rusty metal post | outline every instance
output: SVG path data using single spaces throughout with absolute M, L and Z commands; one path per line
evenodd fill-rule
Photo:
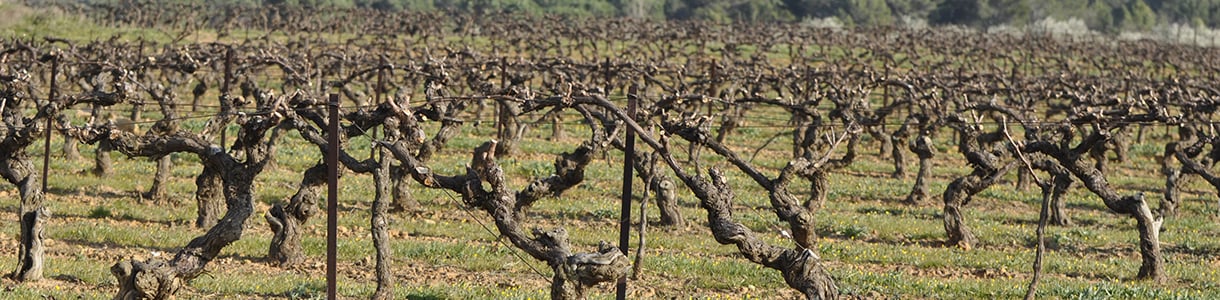
M 386 57 L 383 54 L 380 58 L 377 74 L 376 86 L 374 88 L 375 100 L 374 98 L 375 105 L 380 106 L 383 102 L 383 94 L 385 87 L 385 83 L 384 78 L 387 65 Z M 372 140 L 378 140 L 380 127 L 375 127 L 371 129 Z M 370 158 L 376 158 L 378 152 L 377 147 L 370 147 Z M 393 102 L 393 99 L 389 100 Z
M 632 187 L 633 183 L 633 168 L 635 157 L 635 140 L 636 138 L 634 130 L 626 130 L 622 184 L 621 212 L 620 221 L 620 242 L 619 247 L 623 255 L 627 255 L 629 250 L 629 245 L 631 220 Z M 628 98 L 627 115 L 631 118 L 635 119 L 636 109 L 636 100 L 634 95 L 637 91 L 633 88 L 628 91 Z M 616 286 L 616 299 L 621 300 L 626 299 L 627 285 L 627 277 L 620 278 Z
M 53 122 L 56 116 L 47 115 L 45 132 L 44 153 L 44 157 L 42 175 L 42 192 L 45 196 L 48 190 L 50 151 Z M 59 73 L 60 61 L 60 57 L 57 55 L 52 58 L 52 67 L 50 81 L 50 89 L 48 93 L 48 107 L 55 105 L 56 98 L 58 97 L 57 84 L 57 77 Z
M 230 92 L 233 79 L 233 75 L 232 72 L 234 51 L 230 45 L 226 50 L 224 66 L 224 76 L 221 87 L 221 98 L 219 104 L 221 108 L 221 114 L 228 114 L 234 109 L 231 105 L 233 104 Z M 221 124 L 219 145 L 222 150 L 228 151 L 226 144 L 228 123 L 227 120 Z
M 339 127 L 339 109 L 340 103 L 338 94 L 331 93 L 329 98 L 328 153 L 326 157 L 328 173 L 327 227 L 327 253 L 326 264 L 327 298 L 331 300 L 337 299 L 336 262 L 337 253 L 338 185 L 338 171 Z

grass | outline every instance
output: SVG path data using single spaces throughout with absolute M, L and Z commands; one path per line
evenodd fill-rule
M 818 213 L 819 253 L 845 294 L 866 297 L 938 298 L 957 297 L 1015 297 L 1023 295 L 1032 261 L 1037 190 L 1019 191 L 1007 182 L 978 195 L 966 209 L 967 223 L 981 240 L 978 248 L 967 251 L 938 245 L 944 239 L 939 204 L 899 205 L 913 179 L 890 179 L 891 164 L 866 151 L 860 163 L 833 175 L 827 207 Z M 104 179 L 87 174 L 91 161 L 53 160 L 50 205 L 55 215 L 48 227 L 47 283 L 6 284 L 17 298 L 106 296 L 116 288 L 107 268 L 120 258 L 168 255 L 204 231 L 193 227 L 192 175 L 199 169 L 195 161 L 180 156 L 166 204 L 137 199 L 135 192 L 147 187 L 153 162 L 116 156 L 115 175 Z M 1171 283 L 1160 285 L 1131 280 L 1139 264 L 1133 221 L 1105 212 L 1099 201 L 1082 189 L 1072 189 L 1067 198 L 1070 214 L 1079 226 L 1048 229 L 1052 248 L 1047 257 L 1043 295 L 1057 298 L 1094 299 L 1117 297 L 1180 299 L 1218 297 L 1215 254 L 1220 252 L 1214 207 L 1207 207 L 1208 186 L 1198 180 L 1189 180 L 1182 216 L 1168 221 L 1162 236 Z M 404 299 L 488 298 L 529 299 L 544 298 L 549 269 L 541 261 L 520 261 L 495 233 L 483 228 L 492 222 L 484 212 L 463 210 L 447 191 L 414 189 L 422 210 L 391 216 L 395 272 L 402 282 L 396 294 Z M 733 247 L 716 244 L 703 224 L 703 215 L 686 191 L 680 193 L 681 209 L 691 226 L 684 228 L 651 228 L 643 279 L 634 284 L 658 297 L 698 295 L 711 298 L 742 293 L 748 287 L 757 296 L 790 294 L 778 273 L 743 260 Z M 193 281 L 185 292 L 188 297 L 226 296 L 308 299 L 320 296 L 324 215 L 306 224 L 305 251 L 310 260 L 304 269 L 280 271 L 262 260 L 271 233 L 257 215 L 247 222 L 247 233 L 208 268 L 210 274 Z M 612 151 L 592 164 L 587 181 L 560 198 L 541 201 L 527 212 L 530 227 L 566 227 L 578 251 L 591 251 L 598 242 L 616 240 L 618 153 Z M 342 178 L 340 226 L 346 227 L 338 249 L 343 272 L 340 292 L 348 296 L 368 295 L 375 287 L 371 282 L 371 242 L 366 233 L 371 192 L 365 187 L 371 179 L 366 175 L 348 174 Z M 259 177 L 257 211 L 261 212 L 292 195 L 299 173 L 318 159 L 313 150 L 291 134 L 276 166 Z M 773 216 L 764 193 L 722 161 L 714 164 L 728 171 L 738 196 L 735 217 L 774 245 L 788 244 L 778 233 L 785 226 Z M 549 157 L 575 147 L 579 133 L 559 142 L 543 142 L 545 137 L 536 132 L 522 144 L 525 154 L 501 161 L 519 188 L 531 178 L 549 175 Z M 942 153 L 930 190 L 936 195 L 956 175 L 961 158 Z M 16 196 L 7 184 L 8 196 L 0 198 L 0 230 L 7 238 L 16 234 Z M 439 172 L 457 172 L 468 158 L 465 148 L 446 148 L 432 163 Z M 1115 178 L 1120 186 L 1136 189 L 1156 188 L 1158 178 Z M 1117 166 L 1119 173 L 1147 169 L 1152 159 L 1135 157 L 1131 165 Z M 482 135 L 464 135 L 452 145 L 474 145 L 489 137 Z M 419 276 L 440 279 L 445 283 L 426 284 L 405 278 Z M 593 298 L 608 298 L 613 292 L 603 286 Z M 0 260 L 0 268 L 12 269 L 13 260 Z M 40 144 L 30 148 L 30 153 L 42 153 Z M 765 165 L 782 166 L 778 161 L 759 161 Z M 92 146 L 83 146 L 83 154 L 91 155 Z M 660 217 L 650 209 L 650 220 Z M 542 271 L 535 275 L 529 264 Z M 59 149 L 57 137 L 51 147 Z
M 914 180 L 915 157 L 908 157 L 908 177 L 891 179 L 892 161 L 878 157 L 876 141 L 864 141 L 858 162 L 831 175 L 827 206 L 817 213 L 818 252 L 844 294 L 869 298 L 1014 298 L 1023 295 L 1029 279 L 1039 195 L 1037 190 L 1016 190 L 1011 183 L 1016 176 L 977 195 L 965 209 L 966 221 L 981 241 L 972 251 L 945 247 L 939 195 L 950 181 L 970 171 L 944 132 L 940 136 L 928 203 L 901 205 Z M 8 299 L 109 298 L 118 287 L 108 268 L 119 259 L 169 255 L 205 230 L 192 227 L 195 213 L 193 176 L 200 171 L 197 157 L 177 154 L 168 199 L 157 203 L 136 197 L 150 186 L 154 162 L 115 155 L 115 175 L 101 178 L 88 174 L 93 146 L 82 146 L 83 160 L 52 159 L 48 205 L 55 214 L 47 226 L 46 280 L 33 283 L 0 282 Z M 1188 180 L 1180 217 L 1168 220 L 1161 236 L 1171 282 L 1159 284 L 1131 280 L 1139 266 L 1133 220 L 1108 213 L 1098 199 L 1078 186 L 1067 194 L 1068 213 L 1078 225 L 1047 230 L 1052 249 L 1047 255 L 1041 297 L 1077 299 L 1141 298 L 1174 299 L 1220 299 L 1219 218 L 1212 188 L 1196 178 Z M 511 247 L 496 233 L 486 212 L 465 209 L 451 193 L 415 187 L 412 192 L 421 205 L 420 210 L 391 215 L 390 225 L 397 299 L 539 299 L 548 297 L 549 268 Z M 296 133 L 289 133 L 276 158 L 276 164 L 258 177 L 255 215 L 248 220 L 245 234 L 209 265 L 207 274 L 189 283 L 181 298 L 245 298 L 318 299 L 323 294 L 324 215 L 307 222 L 303 244 L 308 260 L 302 267 L 285 270 L 270 266 L 264 259 L 272 232 L 258 215 L 291 196 L 302 172 L 321 158 L 314 147 L 305 145 Z M 734 247 L 716 244 L 705 225 L 705 215 L 688 191 L 679 188 L 680 209 L 690 225 L 684 228 L 649 228 L 643 278 L 632 282 L 634 298 L 782 298 L 792 295 L 779 273 L 744 260 Z M 591 164 L 585 182 L 558 198 L 543 199 L 528 210 L 526 227 L 567 228 L 576 251 L 592 251 L 600 241 L 616 241 L 622 153 L 611 151 Z M 348 297 L 365 297 L 373 292 L 368 210 L 372 197 L 370 176 L 348 173 L 341 180 L 339 225 L 344 229 L 339 243 L 340 293 Z M 554 155 L 575 148 L 589 132 L 577 124 L 569 125 L 568 138 L 548 142 L 549 124 L 530 131 L 520 146 L 521 154 L 501 159 L 513 187 L 523 187 L 532 179 L 551 174 Z M 791 245 L 779 233 L 786 226 L 775 217 L 765 194 L 754 182 L 721 159 L 708 156 L 704 164 L 724 169 L 737 196 L 734 217 L 773 245 Z M 787 163 L 791 134 L 782 134 L 782 112 L 759 109 L 727 143 L 739 153 L 754 153 L 770 136 L 780 136 L 752 159 L 771 177 Z M 42 35 L 87 39 L 100 35 L 149 33 L 141 29 L 94 28 L 89 22 L 48 11 L 3 9 L 20 20 L 0 27 L 5 36 Z M 1132 145 L 1130 163 L 1114 163 L 1111 179 L 1124 193 L 1158 190 L 1163 183 L 1153 156 L 1162 152 L 1163 137 L 1150 136 L 1144 144 Z M 463 172 L 472 148 L 492 137 L 491 127 L 469 125 L 429 164 L 442 175 Z M 0 270 L 15 268 L 18 199 L 12 185 L 1 183 L 0 193 L 0 249 L 5 249 Z M 353 139 L 349 151 L 368 155 L 368 138 Z M 593 290 L 592 299 L 609 299 L 614 292 L 606 285 Z M 803 182 L 792 185 L 800 197 L 809 193 Z M 190 121 L 182 128 L 200 128 L 203 121 Z M 28 150 L 32 154 L 43 153 L 41 142 Z M 648 220 L 658 220 L 658 213 L 649 206 Z M 683 142 L 674 140 L 673 149 L 686 149 Z M 676 151 L 682 162 L 686 151 Z M 56 137 L 51 149 L 63 142 Z M 1147 193 L 1154 203 L 1160 196 Z

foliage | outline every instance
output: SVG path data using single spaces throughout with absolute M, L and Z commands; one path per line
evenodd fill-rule
M 1123 25 L 1124 29 L 1140 31 L 1146 31 L 1156 24 L 1156 15 L 1148 5 L 1142 0 L 1135 0 L 1126 7 L 1124 9 L 1120 21 Z
M 212 5 L 274 5 L 346 8 L 359 7 L 393 11 L 448 11 L 470 13 L 509 12 L 542 15 L 559 15 L 577 17 L 628 17 L 658 20 L 681 20 L 696 19 L 723 22 L 759 22 L 792 21 L 833 17 L 850 26 L 882 26 L 919 23 L 926 19 L 933 24 L 965 25 L 980 28 L 1004 25 L 1021 28 L 1049 18 L 1057 20 L 1081 19 L 1091 30 L 1112 34 L 1122 31 L 1150 31 L 1155 25 L 1182 24 L 1196 28 L 1220 26 L 1220 0 L 1096 0 L 1090 1 L 1068 0 L 774 0 L 741 1 L 733 0 L 425 0 L 225 0 L 221 1 L 177 0 L 173 2 L 197 2 Z M 86 3 L 117 3 L 121 0 L 87 0 Z M 49 1 L 27 1 L 31 3 L 43 3 Z

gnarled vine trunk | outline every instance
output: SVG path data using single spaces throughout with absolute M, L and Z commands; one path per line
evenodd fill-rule
M 157 165 L 151 188 L 142 196 L 145 198 L 160 202 L 159 201 L 165 198 L 166 188 L 172 172 L 172 158 L 169 154 L 156 159 Z
M 77 138 L 74 135 L 65 133 L 63 135 L 64 141 L 62 145 L 62 149 L 63 157 L 68 160 L 73 161 L 77 161 L 82 159 L 78 146 L 79 142 Z M 66 120 L 61 119 L 60 123 L 66 124 Z
M 676 186 L 671 177 L 655 169 L 656 159 L 655 153 L 652 155 L 639 155 L 635 160 L 634 170 L 638 173 L 638 177 L 647 181 L 646 183 L 653 192 L 660 216 L 660 221 L 658 225 L 664 226 L 685 227 L 685 221 L 679 209 L 679 205 L 676 190 Z
M 1130 216 L 1136 220 L 1142 263 L 1137 278 L 1160 282 L 1165 280 L 1165 270 L 1159 242 L 1159 233 L 1162 223 L 1162 218 L 1153 214 L 1142 194 L 1120 196 L 1109 184 L 1103 173 L 1095 164 L 1091 165 L 1082 158 L 1085 154 L 1063 149 L 1049 142 L 1040 141 L 1028 144 L 1026 152 L 1040 152 L 1050 156 L 1056 160 L 1073 175 L 1083 182 L 1084 186 L 1100 197 L 1105 205 L 1113 212 Z M 1082 147 L 1093 143 L 1104 142 L 1105 137 L 1103 133 L 1095 132 L 1081 142 L 1082 146 L 1074 149 L 1089 149 L 1092 147 Z
M 568 180 L 583 180 L 583 175 L 575 177 L 575 173 L 582 173 L 587 163 L 589 155 L 597 152 L 597 143 L 587 142 L 578 150 L 563 156 L 556 163 L 556 169 L 575 168 L 568 170 L 557 170 L 558 175 L 537 180 L 521 191 L 513 192 L 507 188 L 503 171 L 495 161 L 497 141 L 490 141 L 476 148 L 466 176 L 444 176 L 434 174 L 401 143 L 390 145 L 389 149 L 412 173 L 412 178 L 427 187 L 448 189 L 460 193 L 467 204 L 484 209 L 495 221 L 496 228 L 514 245 L 536 259 L 547 262 L 554 272 L 551 288 L 552 299 L 583 299 L 588 288 L 600 283 L 611 282 L 625 276 L 630 269 L 628 259 L 615 248 L 604 246 L 596 253 L 571 253 L 566 232 L 562 229 L 548 230 L 534 230 L 532 238 L 526 235 L 521 226 L 521 209 L 525 207 L 520 201 L 528 203 L 536 201 L 535 197 L 559 194 L 578 183 Z M 489 191 L 484 186 L 491 186 Z
M 7 276 L 17 281 L 34 281 L 42 279 L 44 250 L 44 226 L 51 213 L 45 206 L 43 191 L 33 163 L 29 159 L 24 149 L 10 149 L 10 153 L 0 162 L 0 176 L 18 187 L 20 199 L 20 207 L 18 213 L 20 227 L 18 257 L 18 261 L 15 270 Z
M 1048 217 L 1048 222 L 1053 225 L 1062 226 L 1070 226 L 1072 222 L 1066 211 L 1066 202 L 1063 197 L 1074 182 L 1070 174 L 1065 172 L 1061 173 L 1052 173 L 1052 184 L 1050 198 Z
M 387 217 L 391 195 L 392 183 L 390 176 L 391 163 L 390 154 L 386 149 L 380 148 L 381 158 L 378 169 L 373 170 L 375 188 L 375 194 L 371 210 L 370 226 L 373 243 L 376 253 L 376 263 L 374 271 L 377 287 L 371 299 L 393 299 L 394 278 L 391 269 L 390 260 L 393 256 L 387 229 L 389 225 Z
M 910 143 L 909 147 L 911 151 L 917 155 L 919 163 L 919 168 L 916 175 L 915 182 L 905 202 L 909 204 L 918 204 L 926 201 L 928 193 L 928 187 L 927 182 L 932 166 L 931 160 L 934 156 L 931 139 L 927 135 L 921 134 L 918 138 Z
M 98 143 L 98 145 L 95 151 L 94 161 L 95 165 L 91 172 L 96 176 L 103 177 L 109 176 L 113 174 L 113 165 L 110 153 L 113 149 L 109 142 L 103 141 Z
M 926 158 L 921 156 L 918 161 L 919 163 L 919 168 L 916 174 L 916 178 L 911 191 L 906 200 L 907 203 L 914 204 L 922 203 L 926 200 L 928 193 L 927 178 L 929 177 L 932 166 L 931 161 L 931 157 Z
M 216 189 L 207 189 L 224 197 L 225 214 L 204 234 L 193 239 L 176 253 L 172 259 L 166 263 L 159 262 L 155 257 L 141 264 L 132 260 L 118 262 L 112 269 L 120 284 L 116 298 L 146 295 L 152 299 L 167 299 L 173 297 L 175 283 L 158 280 L 161 284 L 151 285 L 141 282 L 141 278 L 166 278 L 169 274 L 186 283 L 202 274 L 208 263 L 216 258 L 222 249 L 240 239 L 244 232 L 245 224 L 254 211 L 255 179 L 274 157 L 275 143 L 279 137 L 279 130 L 273 130 L 279 124 L 284 112 L 278 111 L 272 114 L 243 116 L 240 122 L 242 126 L 234 143 L 234 149 L 243 155 L 240 160 L 216 145 L 210 143 L 205 135 L 178 132 L 170 134 L 137 136 L 129 133 L 100 129 L 92 134 L 94 140 L 107 140 L 119 151 L 131 157 L 158 157 L 177 152 L 188 152 L 197 155 L 205 167 L 196 182 L 219 182 Z M 259 109 L 278 110 L 282 108 L 275 99 L 259 99 Z M 209 222 L 201 215 L 200 222 Z M 200 184 L 201 190 L 208 185 Z
M 524 132 L 526 124 L 519 121 L 517 116 L 521 113 L 520 105 L 514 102 L 503 100 L 497 100 L 498 109 L 497 124 L 497 139 L 500 143 L 497 147 L 497 156 L 513 156 L 517 151 L 517 144 L 520 140 L 521 136 Z
M 287 205 L 275 204 L 264 216 L 271 228 L 273 235 L 269 247 L 268 258 L 281 267 L 290 267 L 298 265 L 304 261 L 304 255 L 301 243 L 301 238 L 304 225 L 318 210 L 318 202 L 319 196 L 326 183 L 326 164 L 318 163 L 304 172 L 297 191 L 291 198 Z
M 221 176 L 215 167 L 205 164 L 202 170 L 195 180 L 196 186 L 195 198 L 197 205 L 197 214 L 195 223 L 196 227 L 203 228 L 210 228 L 216 225 L 217 220 L 224 210 L 223 191 L 223 184 Z
M 891 152 L 891 156 L 895 169 L 890 178 L 901 179 L 907 177 L 906 164 L 906 156 L 902 146 L 908 144 L 908 138 L 906 133 L 902 132 L 901 134 L 897 133 L 890 136 Z
M 972 248 L 978 241 L 969 228 L 965 224 L 962 212 L 962 207 L 968 204 L 973 196 L 993 185 L 1017 163 L 1010 162 L 998 170 L 989 170 L 977 168 L 967 176 L 955 180 L 949 184 L 944 193 L 943 223 L 947 236 L 947 244 L 959 246 L 966 249 Z
M 669 176 L 661 175 L 654 175 L 651 188 L 655 191 L 655 200 L 657 204 L 660 216 L 660 221 L 658 225 L 665 226 L 671 226 L 679 228 L 684 227 L 686 223 L 679 209 L 678 200 L 676 192 L 676 186 L 674 182 Z
M 414 210 L 418 209 L 420 204 L 413 196 L 410 192 L 411 188 L 410 186 L 411 182 L 409 179 L 409 172 L 404 170 L 402 166 L 390 166 L 390 179 L 392 183 L 392 201 L 390 204 L 390 212 L 400 212 Z

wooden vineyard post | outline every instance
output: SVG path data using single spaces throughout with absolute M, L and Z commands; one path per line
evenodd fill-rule
M 56 117 L 48 114 L 46 122 L 44 148 L 44 154 L 41 186 L 44 199 L 48 193 L 49 171 L 51 139 L 53 129 L 53 122 Z M 52 59 L 52 67 L 50 81 L 50 89 L 48 93 L 48 103 L 53 106 L 58 96 L 57 77 L 59 73 L 60 65 L 60 57 L 57 52 Z
M 635 132 L 627 129 L 625 142 L 622 187 L 620 226 L 620 240 L 619 247 L 624 256 L 628 255 L 631 223 L 631 205 L 632 199 L 633 169 L 635 154 Z M 626 299 L 627 281 L 627 277 L 620 278 L 616 286 L 616 299 L 622 300 Z M 633 88 L 628 94 L 627 116 L 631 118 L 635 118 L 636 108 L 636 100 L 634 94 L 635 92 Z
M 375 105 L 379 105 L 383 103 L 383 98 L 382 96 L 385 83 L 384 79 L 387 62 L 385 56 L 382 56 L 379 61 L 380 65 L 378 66 L 377 73 L 376 85 L 374 89 L 375 100 L 374 98 Z M 371 130 L 372 140 L 378 140 L 378 128 L 372 128 Z M 376 147 L 370 147 L 370 158 L 376 157 L 377 152 L 379 152 Z
M 224 77 L 222 83 L 220 92 L 222 97 L 220 105 L 222 110 L 221 114 L 228 114 L 233 108 L 229 106 L 233 103 L 230 93 L 230 90 L 233 79 L 233 70 L 232 70 L 234 51 L 230 45 L 226 50 L 224 66 Z M 225 122 L 220 126 L 219 145 L 222 150 L 227 151 L 226 141 L 227 137 L 228 119 L 221 119 Z
M 327 298 L 331 300 L 336 299 L 337 284 L 336 279 L 337 231 L 338 169 L 339 129 L 339 108 L 340 104 L 338 94 L 331 93 L 329 98 L 328 151 L 326 158 L 328 171 L 327 227 L 327 253 L 326 264 Z

